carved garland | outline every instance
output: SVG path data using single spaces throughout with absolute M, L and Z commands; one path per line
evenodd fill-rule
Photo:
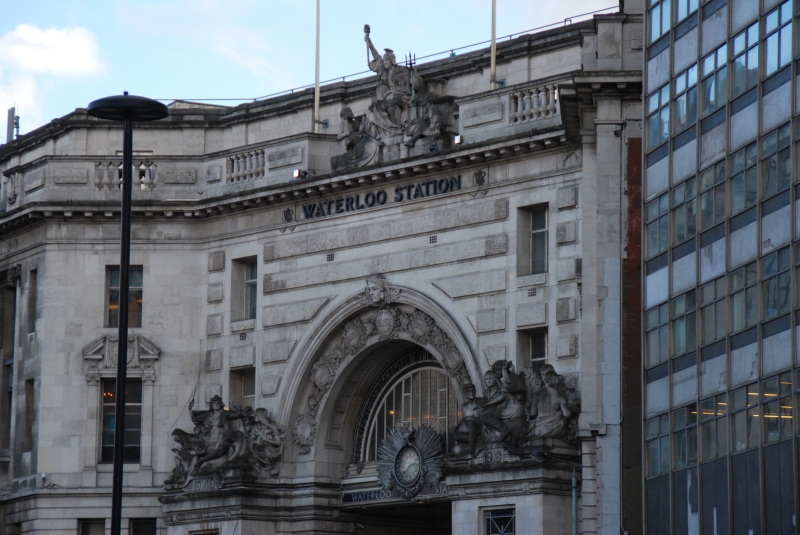
M 401 292 L 398 288 L 390 287 L 381 274 L 367 278 L 367 287 L 361 298 L 367 305 L 378 306 L 378 310 L 368 312 L 346 323 L 332 345 L 312 367 L 309 379 L 312 385 L 312 391 L 307 400 L 306 410 L 297 417 L 293 427 L 293 440 L 302 454 L 309 453 L 315 441 L 317 432 L 317 416 L 321 402 L 335 380 L 341 362 L 360 351 L 370 338 L 377 336 L 379 340 L 410 338 L 422 347 L 433 346 L 443 357 L 442 363 L 447 373 L 461 384 L 471 384 L 461 353 L 450 338 L 428 314 L 416 308 L 406 306 L 404 310 L 392 304 Z
M 82 353 L 86 364 L 85 369 L 87 380 L 90 384 L 96 384 L 101 376 L 114 377 L 117 365 L 118 337 L 114 335 L 107 335 L 99 338 L 84 347 Z M 139 371 L 143 380 L 155 381 L 155 368 L 154 364 L 161 354 L 161 350 L 151 342 L 141 335 L 129 335 L 127 347 L 127 367 L 133 371 Z

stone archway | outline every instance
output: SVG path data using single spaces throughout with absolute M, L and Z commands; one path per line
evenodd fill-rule
M 365 290 L 345 303 L 340 309 L 329 317 L 327 329 L 318 329 L 316 343 L 306 343 L 307 353 L 314 356 L 301 369 L 307 370 L 305 387 L 299 384 L 294 397 L 300 408 L 292 422 L 293 441 L 301 455 L 310 453 L 317 440 L 320 415 L 334 384 L 349 364 L 371 346 L 390 340 L 410 342 L 430 352 L 448 374 L 459 397 L 463 386 L 473 383 L 473 377 L 478 377 L 477 364 L 464 337 L 447 313 L 426 297 L 412 289 L 391 286 L 383 275 L 374 275 L 368 278 Z

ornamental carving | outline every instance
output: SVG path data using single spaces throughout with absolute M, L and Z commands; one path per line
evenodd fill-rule
M 576 445 L 577 419 L 580 409 L 580 400 L 575 392 L 567 389 L 564 377 L 556 373 L 553 365 L 545 364 L 536 372 L 529 368 L 519 374 L 515 373 L 512 363 L 504 360 L 495 362 L 484 376 L 484 397 L 477 397 L 474 385 L 465 385 L 463 389 L 465 401 L 462 406 L 462 420 L 457 424 L 455 453 L 474 453 L 479 449 L 487 450 L 504 447 L 510 451 L 542 446 L 547 439 L 554 439 L 570 445 Z
M 443 135 L 446 125 L 453 115 L 448 106 L 437 104 L 438 96 L 427 90 L 425 82 L 413 66 L 399 65 L 393 50 L 386 48 L 382 55 L 369 38 L 370 28 L 367 24 L 364 28 L 369 69 L 376 73 L 378 80 L 374 97 L 365 115 L 355 116 L 350 107 L 343 108 L 340 114 L 340 125 L 337 137 L 341 144 L 342 154 L 331 158 L 332 170 L 352 169 L 377 163 L 382 160 L 382 147 L 401 144 L 411 149 L 419 139 L 425 138 L 433 144 L 446 141 Z M 407 58 L 412 63 L 415 58 Z
M 338 375 L 340 363 L 346 358 L 356 354 L 367 345 L 368 340 L 374 337 L 378 341 L 394 339 L 409 339 L 424 347 L 431 346 L 443 356 L 443 366 L 448 375 L 455 378 L 461 384 L 471 384 L 461 353 L 450 338 L 436 323 L 434 319 L 424 312 L 409 305 L 400 305 L 395 302 L 402 289 L 390 286 L 383 275 L 373 275 L 367 279 L 365 290 L 359 297 L 364 304 L 375 308 L 369 309 L 345 324 L 324 353 L 312 366 L 309 378 L 312 390 L 307 400 L 305 410 L 298 416 L 293 428 L 294 441 L 302 454 L 309 453 L 316 439 L 317 427 L 316 420 L 320 404 Z
M 84 347 L 82 353 L 86 366 L 85 370 L 87 378 L 90 382 L 97 382 L 101 376 L 114 377 L 116 372 L 118 356 L 118 337 L 114 335 L 107 335 L 99 338 Z M 155 364 L 162 351 L 154 344 L 143 336 L 139 335 L 128 335 L 126 367 L 131 371 L 140 372 L 133 376 L 140 376 L 145 380 L 155 380 Z
M 404 499 L 413 499 L 425 485 L 437 485 L 442 479 L 442 437 L 426 424 L 416 429 L 390 428 L 379 446 L 377 467 L 379 483 L 384 490 L 397 490 Z
M 256 477 L 263 471 L 275 477 L 279 470 L 279 463 L 282 458 L 285 429 L 271 419 L 269 412 L 262 408 L 243 407 L 233 404 L 227 409 L 219 396 L 214 396 L 210 401 L 208 410 L 193 411 L 194 400 L 189 404 L 190 415 L 195 426 L 193 434 L 177 428 L 171 434 L 178 447 L 172 450 L 175 454 L 175 466 L 170 476 L 163 482 L 166 490 L 173 490 L 187 486 L 190 481 L 211 478 L 217 482 L 231 470 L 250 477 Z

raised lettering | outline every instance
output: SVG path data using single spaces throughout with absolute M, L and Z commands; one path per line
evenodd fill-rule
M 420 184 L 416 185 L 413 196 L 413 198 L 424 197 L 421 186 L 419 185 Z
M 327 209 L 327 215 L 331 215 L 331 205 L 332 205 L 334 201 L 333 200 L 329 200 L 325 202 Z
M 370 192 L 365 195 L 365 203 L 367 207 L 371 207 L 374 206 L 375 202 L 375 195 L 371 192 Z
M 424 183 L 425 187 L 425 196 L 429 196 L 430 195 L 429 188 L 430 190 L 430 185 L 432 181 L 427 181 Z
M 437 181 L 438 188 L 440 193 L 447 193 L 449 189 L 449 182 L 447 179 L 443 178 Z
M 385 204 L 387 199 L 387 195 L 385 191 L 381 190 L 376 195 L 377 202 L 380 206 L 381 205 Z
M 355 205 L 356 209 L 361 210 L 359 209 L 363 209 L 366 207 L 364 205 L 360 203 L 360 195 L 356 195 L 355 198 Z
M 307 219 L 313 218 L 315 205 L 311 204 L 313 205 L 304 205 L 303 208 L 304 217 Z
M 456 176 L 458 177 L 450 177 L 449 181 L 450 183 L 450 189 L 453 191 L 462 189 L 461 188 L 461 175 Z
M 403 200 L 403 195 L 402 191 L 403 187 L 399 186 L 395 188 L 395 197 L 394 202 L 399 202 Z
M 409 184 L 403 187 L 406 191 L 405 195 L 406 197 L 406 199 L 411 199 L 411 195 L 410 190 L 413 186 L 414 188 L 414 184 Z
M 344 212 L 343 205 L 343 199 L 336 199 L 335 202 L 335 213 L 339 214 Z
M 354 198 L 351 196 L 349 196 L 345 198 L 345 211 L 350 212 L 350 211 L 354 211 L 354 205 L 353 207 L 354 202 Z
M 324 208 L 321 202 L 317 204 L 317 206 L 315 214 L 316 217 L 323 216 L 325 215 Z

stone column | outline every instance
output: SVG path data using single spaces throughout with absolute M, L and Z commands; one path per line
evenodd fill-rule
M 87 376 L 86 418 L 83 447 L 84 456 L 84 463 L 82 475 L 82 487 L 97 487 L 97 474 L 98 450 L 100 446 L 98 434 L 100 409 L 99 404 L 100 393 L 99 388 L 99 378 L 96 375 L 92 376 Z
M 142 379 L 141 439 L 139 481 L 139 486 L 145 487 L 149 487 L 153 485 L 153 471 L 152 467 L 153 449 L 153 438 L 152 434 L 153 426 L 153 396 L 155 375 L 144 375 Z

